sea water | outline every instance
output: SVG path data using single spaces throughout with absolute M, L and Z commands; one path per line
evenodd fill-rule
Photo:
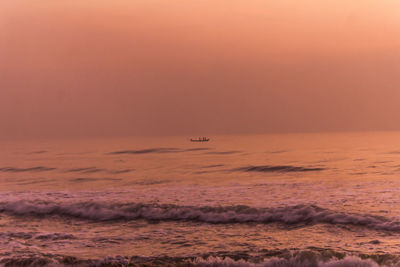
M 376 133 L 332 133 L 256 135 L 224 135 L 212 136 L 209 142 L 190 142 L 190 137 L 143 137 L 96 139 L 29 141 L 1 141 L 0 162 L 0 265 L 88 265 L 137 264 L 183 266 L 359 266 L 395 265 L 400 261 L 400 133 L 394 132 Z

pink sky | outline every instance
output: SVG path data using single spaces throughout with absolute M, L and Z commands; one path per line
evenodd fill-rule
M 355 130 L 400 130 L 400 0 L 276 0 L 272 1 L 258 0 L 70 0 L 7 0 L 0 3 L 0 138 L 72 137 L 83 136 L 200 134 L 285 132 Z

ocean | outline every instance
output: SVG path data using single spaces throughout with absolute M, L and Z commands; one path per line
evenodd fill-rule
M 201 143 L 190 142 L 190 136 L 179 137 L 123 138 L 35 141 L 1 141 L 0 162 L 0 266 L 248 266 L 396 266 L 400 261 L 400 132 L 366 132 L 362 133 L 330 133 L 209 136 L 212 140 Z

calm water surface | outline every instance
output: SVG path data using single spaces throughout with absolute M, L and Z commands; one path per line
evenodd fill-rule
M 364 133 L 212 136 L 209 143 L 191 143 L 188 137 L 146 138 L 92 140 L 69 140 L 41 142 L 2 142 L 0 156 L 0 264 L 66 265 L 73 264 L 80 265 L 146 263 L 156 265 L 171 265 L 188 264 L 202 266 L 306 266 L 353 266 L 395 265 L 400 257 L 400 133 Z

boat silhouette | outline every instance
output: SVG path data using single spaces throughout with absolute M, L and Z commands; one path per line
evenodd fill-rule
M 190 139 L 191 142 L 206 142 L 210 141 L 210 139 L 206 137 L 200 137 L 197 139 Z

